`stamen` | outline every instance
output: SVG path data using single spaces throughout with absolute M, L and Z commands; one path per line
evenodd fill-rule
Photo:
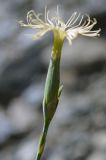
M 86 26 L 82 26 L 85 28 L 83 29 L 90 30 L 91 30 L 97 22 L 92 22 L 92 24 L 88 26 L 89 25 Z
M 54 17 L 50 20 L 53 22 L 54 26 L 57 26 L 57 17 Z
M 57 17 L 59 18 L 60 17 L 59 14 L 59 6 L 57 4 Z
M 56 13 L 57 17 L 57 23 L 56 21 L 57 26 L 61 25 L 60 20 L 59 10 L 59 6 L 57 4 L 57 15 Z
M 83 20 L 84 16 L 82 16 L 80 22 L 78 23 L 79 24 L 73 27 L 70 28 L 72 29 L 76 29 L 74 28 L 80 27 L 81 24 Z
M 95 37 L 101 35 L 99 34 L 97 32 L 95 33 L 88 34 L 82 33 L 82 35 L 90 37 Z
M 31 24 L 31 18 L 32 20 L 31 15 L 32 10 L 28 12 L 27 15 L 27 23 L 30 24 Z
M 68 27 L 70 27 L 75 24 L 80 16 L 80 12 L 77 17 L 73 22 L 74 23 L 70 23 L 69 22 Z
M 72 22 L 74 19 L 77 13 L 78 12 L 74 12 L 67 22 L 66 21 L 66 26 L 68 26 L 71 22 L 72 24 Z
M 84 16 L 82 16 L 80 21 L 78 25 L 76 26 L 74 27 L 76 27 L 80 26 L 83 20 Z
M 54 26 L 54 25 L 50 19 L 49 18 L 49 11 L 47 11 L 47 21 L 48 21 L 50 25 Z
M 67 39 L 70 45 L 72 44 L 72 40 L 67 34 Z
M 47 23 L 47 7 L 45 7 L 45 20 Z
M 83 26 L 85 26 L 85 27 L 89 26 L 92 21 L 88 15 L 86 15 L 88 19 L 86 20 L 87 24 Z M 88 21 L 88 22 L 87 23 L 87 21 Z

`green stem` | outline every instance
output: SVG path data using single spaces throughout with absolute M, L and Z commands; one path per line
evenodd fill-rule
M 36 158 L 36 160 L 40 160 L 45 146 L 47 133 L 48 129 L 48 126 L 45 124 L 43 128 L 43 129 L 40 139 L 37 153 Z
M 43 152 L 44 150 L 46 139 L 47 134 L 49 125 L 54 115 L 58 104 L 59 98 L 61 92 L 60 81 L 60 65 L 61 51 L 63 43 L 64 38 L 60 36 L 61 34 L 57 31 L 55 31 L 54 34 L 54 45 L 52 51 L 52 53 L 49 65 L 47 76 L 46 80 L 44 93 L 43 106 L 43 107 L 44 125 L 42 133 L 39 144 L 38 148 L 37 157 L 36 155 L 36 160 L 40 160 Z

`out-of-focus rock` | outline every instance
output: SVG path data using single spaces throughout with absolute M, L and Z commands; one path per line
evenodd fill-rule
M 28 138 L 24 140 L 18 145 L 17 149 L 16 147 L 16 152 L 14 158 L 14 159 L 19 160 L 24 160 L 22 159 L 26 160 L 30 160 L 34 158 L 36 154 L 37 148 L 37 144 L 38 146 L 36 138 L 30 139 L 32 138 Z
M 33 107 L 37 107 L 38 104 L 38 108 L 41 103 L 43 99 L 43 93 L 44 87 L 44 83 L 40 82 L 41 83 L 36 84 L 38 83 L 35 83 L 31 85 L 25 90 L 24 91 L 22 94 L 22 98 L 24 99 L 26 103 L 32 105 Z
M 106 147 L 105 136 L 106 124 L 105 120 L 106 114 L 106 97 L 105 99 L 106 91 L 106 78 L 105 74 L 106 70 L 106 39 L 105 41 L 106 29 L 106 9 L 105 0 L 69 0 L 65 1 L 57 0 L 45 0 L 43 1 L 39 0 L 33 1 L 35 0 L 1 0 L 0 3 L 0 102 L 2 105 L 0 111 L 0 148 L 0 160 L 31 160 L 36 154 L 38 141 L 41 131 L 43 117 L 41 112 L 41 108 L 44 86 L 45 73 L 47 73 L 47 69 L 49 62 L 53 40 L 53 34 L 48 34 L 37 41 L 32 41 L 32 34 L 36 34 L 37 30 L 19 27 L 18 20 L 26 20 L 26 15 L 29 10 L 34 9 L 36 13 L 42 12 L 43 14 L 45 6 L 51 11 L 50 14 L 54 16 L 54 11 L 55 13 L 57 4 L 63 4 L 60 7 L 60 16 L 66 21 L 74 11 L 84 14 L 88 13 L 92 17 L 97 18 L 98 24 L 95 26 L 102 29 L 100 38 L 94 39 L 85 37 L 74 40 L 72 46 L 69 46 L 68 42 L 65 42 L 62 51 L 61 74 L 61 79 L 64 86 L 63 91 L 57 111 L 50 126 L 47 139 L 47 147 L 42 158 L 53 160 L 65 160 L 63 159 L 72 160 L 106 160 L 106 153 L 105 155 Z
M 81 12 L 84 13 L 95 14 L 93 15 L 98 14 L 100 14 L 106 12 L 105 0 L 98 1 L 94 0 L 84 0 L 80 1 L 76 0 L 73 0 L 69 1 L 71 0 L 63 1 L 59 0 L 49 1 L 50 0 L 42 2 L 43 1 L 39 0 L 41 1 L 38 0 L 34 1 L 34 3 L 35 8 L 37 8 L 36 5 L 37 5 L 39 9 L 44 9 L 45 6 L 48 6 L 50 8 L 54 8 L 55 11 L 57 4 L 60 5 L 60 8 L 64 8 L 64 14 L 68 15 L 67 14 L 67 12 L 69 17 L 71 12 L 72 13 L 74 11 L 79 11 L 81 14 Z
M 20 98 L 18 99 L 16 99 L 12 102 L 11 103 L 8 109 L 8 115 L 11 121 L 12 127 L 13 125 L 14 130 L 13 134 L 16 135 L 21 134 L 27 132 L 31 130 L 38 125 L 39 117 L 40 117 L 38 112 L 37 111 L 36 109 L 36 113 L 32 107 L 31 107 Z
M 72 159 L 70 160 L 84 159 L 86 157 L 92 152 L 93 148 L 90 141 L 89 140 L 89 136 L 88 136 L 85 134 L 78 132 L 73 132 L 69 133 L 69 130 L 67 133 L 67 131 L 65 132 L 61 135 L 60 136 L 58 140 L 57 141 L 58 146 L 53 148 L 53 154 L 50 155 L 50 159 L 51 159 L 57 155 L 57 152 L 60 156 L 58 157 L 62 157 L 64 159 Z
M 90 100 L 91 98 L 94 102 L 95 101 L 96 104 L 100 104 L 105 105 L 106 103 L 106 97 L 105 99 L 106 91 L 106 85 L 105 84 L 106 80 L 105 69 L 106 69 L 105 67 L 103 73 L 102 71 L 102 76 L 101 76 L 98 74 L 97 74 L 94 76 L 92 76 L 91 81 L 93 83 L 89 83 L 89 85 L 87 89 L 87 91 L 89 94 Z
M 105 131 L 101 131 L 97 133 L 96 133 L 92 136 L 93 144 L 97 150 L 100 150 L 106 152 L 106 135 Z
M 4 111 L 0 109 L 0 147 L 3 143 L 7 143 L 6 142 L 10 136 L 13 132 L 13 128 L 11 124 L 10 120 L 8 116 L 5 112 L 6 111 Z
M 105 160 L 106 158 L 106 153 L 105 152 L 101 152 L 97 151 L 98 152 L 93 152 L 95 153 L 91 154 L 91 156 L 86 159 L 88 160 Z
M 105 0 L 101 0 L 101 3 L 100 1 L 92 0 L 83 0 L 79 2 L 78 0 L 74 1 L 72 1 L 73 3 L 72 5 L 71 1 L 68 0 L 65 4 L 64 2 L 64 7 L 65 5 L 67 9 L 70 13 L 70 5 L 72 7 L 72 11 L 76 11 L 76 10 L 80 12 L 81 13 L 88 13 L 92 15 L 94 15 L 97 14 L 95 15 L 101 14 L 105 12 L 106 12 Z
M 37 58 L 35 53 L 35 58 L 32 58 L 30 54 L 28 57 L 28 55 L 22 58 L 22 57 L 13 61 L 9 65 L 5 67 L 4 71 L 0 74 L 0 102 L 3 104 L 8 104 L 11 99 L 17 96 L 19 96 L 26 87 L 31 84 L 32 80 L 33 81 L 37 82 L 35 81 L 39 80 L 39 75 L 45 70 L 43 65 L 41 61 L 40 61 L 38 57 Z
M 10 19 L 6 18 L 8 19 L 5 19 L 1 21 L 0 30 L 2 30 L 2 32 L 0 32 L 0 42 L 2 40 L 6 40 L 4 41 L 11 39 L 9 38 L 13 38 L 11 37 L 16 33 L 17 29 L 16 21 L 13 19 L 12 18 Z M 7 27 L 8 25 L 8 29 L 7 31 Z M 3 42 L 0 43 L 3 44 Z

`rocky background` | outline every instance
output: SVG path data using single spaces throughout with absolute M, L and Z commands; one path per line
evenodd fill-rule
M 62 53 L 61 74 L 61 79 L 64 86 L 59 106 L 55 116 L 49 129 L 46 148 L 42 159 L 55 160 L 106 160 L 106 0 L 31 0 L 0 0 L 0 160 L 32 160 L 37 150 L 38 141 L 42 128 L 43 123 L 42 112 L 42 103 L 44 84 L 48 66 L 53 39 L 53 35 L 51 33 L 46 35 L 38 41 L 32 41 L 31 37 L 27 35 L 37 32 L 20 27 L 17 21 L 20 20 L 24 20 L 28 11 L 33 9 L 37 12 L 44 12 L 44 7 L 47 6 L 51 11 L 55 12 L 57 4 L 61 4 L 61 15 L 65 20 L 75 11 L 83 13 L 87 13 L 92 17 L 96 17 L 98 21 L 97 28 L 101 28 L 102 30 L 100 38 L 96 38 L 80 37 L 73 41 L 73 45 L 70 47 L 67 42 L 65 42 Z

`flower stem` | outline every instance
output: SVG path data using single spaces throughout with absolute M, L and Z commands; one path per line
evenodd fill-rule
M 62 87 L 60 85 L 60 67 L 61 51 L 63 43 L 63 39 L 60 37 L 60 33 L 56 32 L 54 34 L 54 45 L 52 51 L 52 53 L 49 65 L 47 76 L 46 80 L 44 93 L 43 106 L 43 107 L 44 125 L 38 148 L 37 157 L 36 155 L 36 160 L 40 160 L 44 150 L 46 139 L 47 134 L 49 125 L 55 113 L 59 100 L 60 95 L 62 90 Z
M 48 126 L 46 125 L 44 125 L 42 133 L 40 138 L 39 145 L 36 157 L 36 160 L 40 160 L 45 146 L 47 133 L 48 129 Z

